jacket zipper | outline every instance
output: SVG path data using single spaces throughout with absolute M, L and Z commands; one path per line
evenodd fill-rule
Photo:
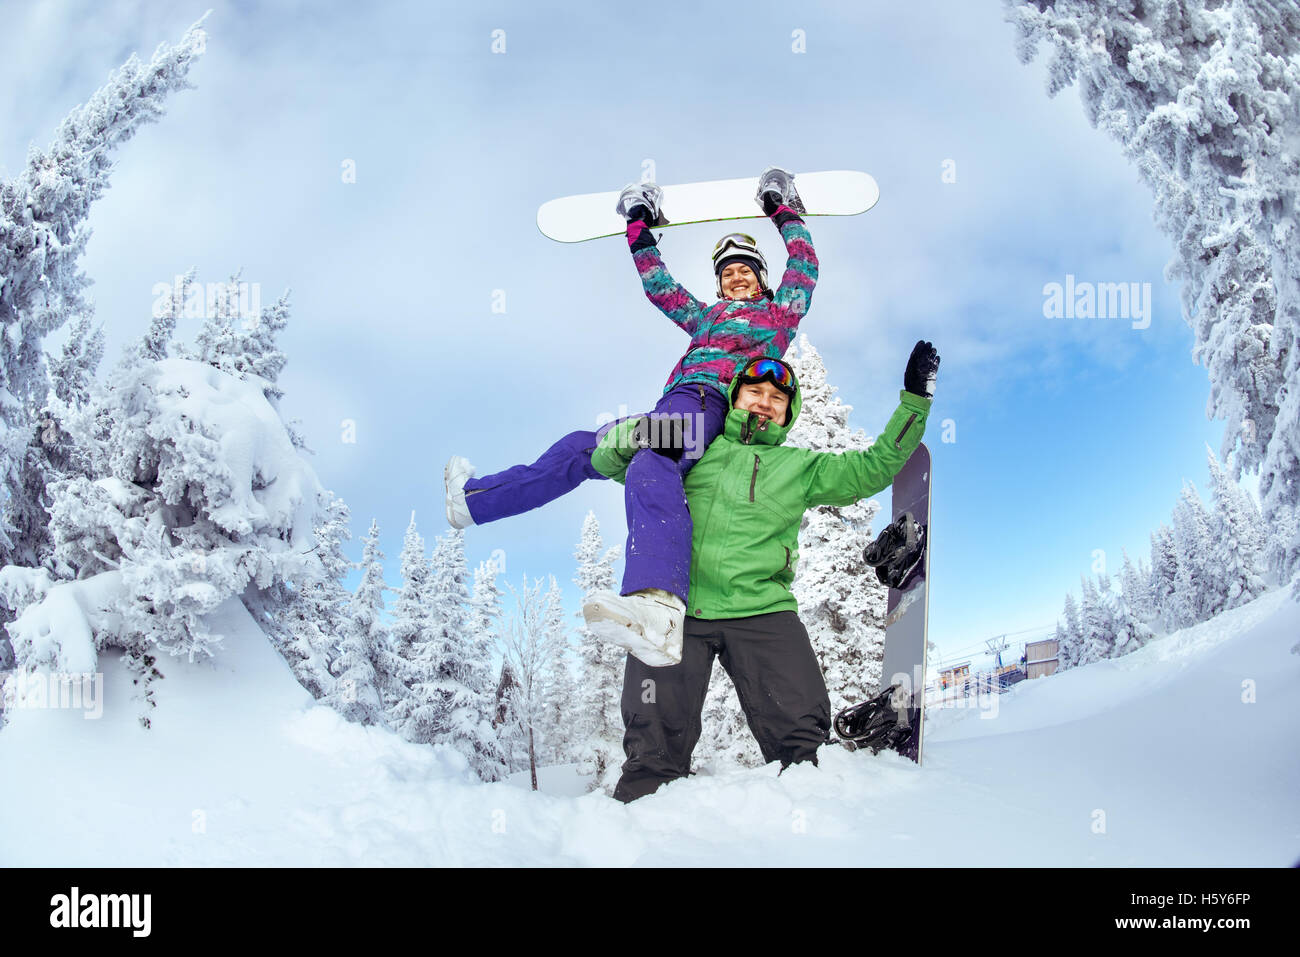
M 702 383 L 697 383 L 700 395 L 700 399 L 701 411 L 706 411 L 706 405 L 705 388 Z
M 894 441 L 894 445 L 895 449 L 901 449 L 901 442 L 903 437 L 910 428 L 917 416 L 917 413 L 913 412 Z
M 754 464 L 751 481 L 749 496 L 749 502 L 755 502 L 755 486 L 759 468 L 760 457 L 756 452 L 754 455 Z
M 707 539 L 708 530 L 712 528 L 712 514 L 720 496 L 715 495 L 711 499 L 708 510 L 703 519 L 703 526 L 706 530 Z M 690 563 L 692 580 L 697 576 L 699 557 L 699 551 L 693 549 Z M 723 468 L 720 478 L 726 475 L 729 468 L 730 456 Z M 703 609 L 696 609 L 695 614 L 699 615 Z M 734 452 L 740 452 L 739 448 Z

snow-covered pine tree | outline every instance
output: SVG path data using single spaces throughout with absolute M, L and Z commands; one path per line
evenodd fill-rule
M 182 349 L 182 355 L 240 377 L 256 376 L 265 383 L 264 391 L 268 401 L 277 408 L 283 393 L 276 380 L 288 360 L 275 342 L 288 320 L 290 290 L 286 290 L 268 311 L 252 312 L 252 297 L 248 290 L 249 284 L 240 281 L 241 269 L 226 282 L 214 285 L 205 308 L 205 320 L 192 350 Z M 294 447 L 305 448 L 305 440 L 299 431 L 296 420 L 285 424 Z
M 1058 670 L 1066 670 L 1079 664 L 1083 649 L 1084 635 L 1082 621 L 1078 607 L 1071 592 L 1067 592 L 1064 602 L 1063 615 L 1063 626 L 1058 628 L 1057 634 L 1058 646 Z
M 187 78 L 190 67 L 204 49 L 203 18 L 192 25 L 176 46 L 161 44 L 146 65 L 133 54 L 85 104 L 72 111 L 60 125 L 48 150 L 30 148 L 24 170 L 14 179 L 0 182 L 0 333 L 0 482 L 4 507 L 0 515 L 0 565 L 33 563 L 32 555 L 16 554 L 19 532 L 10 517 L 40 511 L 32 500 L 45 498 L 45 488 L 25 484 L 22 465 L 39 412 L 45 404 L 50 383 L 42 346 L 43 339 L 73 317 L 89 315 L 90 308 L 82 292 L 90 284 L 79 264 L 91 231 L 86 223 L 91 206 L 108 188 L 112 151 L 133 137 L 141 127 L 162 117 L 164 100 L 175 91 L 192 87 Z
M 1123 561 L 1120 579 L 1120 585 L 1126 606 L 1137 619 L 1149 626 L 1156 616 L 1152 606 L 1151 576 L 1149 571 L 1140 561 L 1135 565 L 1125 549 L 1121 549 Z
M 169 357 L 174 333 L 179 319 L 185 316 L 187 299 L 193 294 L 197 287 L 196 281 L 197 267 L 191 267 L 187 273 L 178 277 L 169 294 L 162 302 L 157 303 L 149 329 L 139 344 L 139 354 L 145 361 L 157 361 Z
M 1212 491 L 1215 501 L 1215 523 L 1214 562 L 1224 595 L 1224 610 L 1244 604 L 1264 593 L 1266 589 L 1264 561 L 1265 538 L 1261 519 L 1250 496 L 1220 467 L 1212 450 L 1207 445 L 1207 452 Z
M 499 643 L 497 631 L 502 615 L 502 592 L 496 580 L 500 570 L 494 558 L 488 558 L 475 569 L 467 616 L 467 630 L 479 643 L 495 649 Z
M 21 481 L 28 494 L 13 498 L 8 513 L 10 528 L 16 532 L 12 554 L 13 563 L 33 567 L 47 565 L 54 545 L 49 530 L 52 499 L 51 486 L 60 481 L 80 476 L 90 478 L 94 475 L 90 451 L 76 441 L 69 431 L 72 419 L 85 412 L 90 403 L 95 373 L 104 351 L 104 334 L 101 326 L 91 332 L 89 315 L 82 314 L 76 321 L 59 357 L 48 357 L 51 387 L 33 427 L 30 440 L 21 464 Z
M 1110 605 L 1110 582 L 1108 573 L 1101 573 L 1095 586 L 1091 579 L 1082 576 L 1081 622 L 1083 633 L 1083 639 L 1078 664 L 1088 664 L 1111 656 L 1114 646 L 1114 628 Z
M 471 634 L 468 603 L 470 598 L 463 529 L 450 529 L 436 540 L 432 559 L 431 602 L 432 638 L 418 659 L 429 677 L 415 688 L 417 695 L 433 701 L 437 742 L 451 745 L 467 759 L 471 768 L 483 781 L 497 781 L 503 773 L 503 759 L 492 723 L 495 687 L 490 647 L 484 643 L 484 636 Z
M 389 725 L 406 739 L 418 743 L 427 743 L 435 739 L 436 729 L 435 711 L 431 701 L 414 693 L 416 683 L 427 688 L 431 676 L 421 672 L 422 657 L 417 663 L 418 654 L 433 638 L 434 629 L 430 590 L 431 567 L 426 556 L 424 539 L 417 531 L 413 510 L 405 534 L 400 560 L 401 587 L 397 591 L 388 632 L 388 641 L 378 649 L 376 660 L 377 683 Z
M 1007 0 L 1007 16 L 1018 28 L 1017 54 L 1028 63 L 1042 40 L 1050 44 L 1049 96 L 1078 80 L 1087 118 L 1116 138 L 1154 192 L 1156 222 L 1175 240 L 1176 256 L 1165 272 L 1170 279 L 1182 279 L 1183 316 L 1195 332 L 1194 358 L 1205 365 L 1212 385 L 1207 413 L 1227 421 L 1221 454 L 1239 472 L 1259 470 L 1263 514 L 1277 544 L 1270 551 L 1278 580 L 1284 582 L 1300 567 L 1300 531 L 1293 519 L 1300 492 L 1300 252 L 1295 211 L 1300 190 L 1300 148 L 1294 131 L 1300 123 L 1300 3 L 1262 0 Z
M 521 770 L 526 767 L 528 762 L 527 731 L 516 704 L 518 683 L 508 661 L 503 659 L 495 694 L 495 708 L 492 724 L 495 730 L 505 769 L 510 772 Z
M 341 644 L 338 666 L 338 680 L 325 701 L 348 719 L 363 724 L 386 725 L 384 706 L 378 689 L 380 681 L 375 664 L 386 641 L 386 629 L 381 618 L 384 607 L 384 600 L 383 553 L 379 547 L 379 528 L 376 520 L 372 519 L 372 524 L 363 540 L 362 579 L 347 609 L 348 620 Z
M 245 352 L 249 344 L 242 331 L 243 324 L 249 317 L 244 314 L 244 307 L 249 304 L 247 296 L 241 296 L 241 269 L 232 274 L 226 282 L 210 284 L 209 298 L 205 304 L 204 321 L 197 336 L 193 350 L 183 349 L 182 355 L 236 375 L 249 371 L 252 365 L 252 358 Z
M 580 628 L 578 714 L 575 756 L 578 760 L 580 773 L 592 776 L 592 786 L 612 791 L 611 771 L 619 768 L 624 760 L 622 749 L 623 726 L 620 701 L 626 654 L 619 649 L 595 638 L 584 625 Z M 595 513 L 590 510 L 584 519 L 580 541 L 574 554 L 578 564 L 574 581 L 584 602 L 594 591 L 614 589 L 613 566 L 621 551 L 619 546 L 604 547 Z
M 1177 563 L 1172 618 L 1175 628 L 1182 628 L 1207 620 L 1222 609 L 1226 594 L 1214 556 L 1214 535 L 1211 518 L 1193 484 L 1185 481 L 1181 497 L 1173 512 L 1173 532 Z
M 501 644 L 499 632 L 503 615 L 502 604 L 502 592 L 497 580 L 499 569 L 494 558 L 480 563 L 475 571 L 467 618 L 467 634 L 475 647 L 496 650 Z M 505 771 L 519 770 L 523 765 L 525 749 L 517 716 L 513 710 L 512 693 L 515 681 L 507 662 L 502 661 L 498 678 L 492 689 L 490 722 L 493 729 L 501 764 Z
M 547 634 L 546 646 L 548 655 L 541 677 L 541 725 L 543 733 L 544 754 L 547 760 L 557 765 L 571 762 L 575 744 L 574 733 L 578 718 L 575 693 L 576 686 L 569 663 L 571 649 L 570 632 L 563 604 L 563 594 L 553 574 L 544 607 L 544 624 Z
M 563 633 L 556 630 L 551 603 L 542 592 L 543 583 L 540 577 L 530 589 L 525 574 L 520 592 L 507 585 L 515 599 L 515 608 L 502 635 L 503 658 L 509 665 L 514 681 L 511 692 L 512 713 L 524 732 L 532 790 L 538 790 L 537 770 L 542 743 L 539 739 L 547 708 L 545 697 L 545 674 L 553 655 L 553 645 Z
M 343 552 L 342 541 L 350 536 L 350 514 L 346 504 L 331 491 L 326 491 L 328 501 L 315 528 L 315 544 L 309 558 L 291 581 L 276 581 L 268 591 L 276 597 L 265 605 L 254 595 L 245 596 L 245 605 L 290 666 L 296 678 L 317 699 L 327 698 L 334 686 L 341 641 L 347 629 L 347 610 L 351 597 L 344 585 L 344 579 L 351 570 L 362 566 L 350 561 Z
M 1114 640 L 1111 657 L 1125 655 L 1137 650 L 1151 640 L 1154 634 L 1147 622 L 1149 615 L 1149 582 L 1143 579 L 1139 569 L 1135 568 L 1125 552 L 1123 556 L 1120 593 L 1114 596 L 1112 604 L 1112 623 Z
M 1158 635 L 1177 629 L 1176 619 L 1179 614 L 1176 600 L 1178 567 L 1177 549 L 1172 528 L 1163 523 L 1151 536 L 1151 568 L 1149 578 L 1150 609 L 1153 616 L 1149 623 Z

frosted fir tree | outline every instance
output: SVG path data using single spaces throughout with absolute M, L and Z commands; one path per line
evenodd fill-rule
M 1207 413 L 1227 421 L 1221 454 L 1235 472 L 1259 470 L 1263 515 L 1278 544 L 1270 550 L 1278 581 L 1287 581 L 1300 565 L 1300 540 L 1293 517 L 1300 490 L 1300 249 L 1295 212 L 1300 184 L 1300 149 L 1295 131 L 1300 120 L 1300 5 L 1269 0 L 1165 0 L 1007 0 L 1007 17 L 1017 26 L 1017 54 L 1027 63 L 1043 41 L 1050 47 L 1048 92 L 1052 95 L 1077 80 L 1088 120 L 1114 136 L 1155 194 L 1155 222 L 1174 239 L 1177 254 L 1165 271 L 1170 279 L 1182 279 L 1182 314 L 1195 333 L 1194 358 L 1205 366 L 1212 384 Z
M 509 771 L 518 771 L 528 766 L 527 729 L 516 704 L 518 683 L 508 661 L 502 660 L 495 696 L 495 708 L 492 720 L 504 766 Z
M 537 770 L 541 748 L 540 733 L 545 722 L 548 705 L 546 698 L 546 672 L 554 654 L 553 646 L 563 633 L 556 630 L 551 602 L 542 592 L 543 582 L 539 577 L 530 589 L 525 575 L 520 592 L 507 585 L 515 599 L 515 608 L 502 635 L 503 658 L 508 663 L 514 681 L 510 694 L 511 711 L 516 724 L 523 730 L 532 789 L 538 790 Z
M 1084 665 L 1110 657 L 1114 647 L 1114 631 L 1108 602 L 1109 594 L 1109 577 L 1103 574 L 1099 579 L 1100 588 L 1085 576 L 1081 576 L 1082 594 L 1080 606 L 1080 623 L 1083 631 L 1076 664 Z
M 418 667 L 425 662 L 418 654 L 433 638 L 434 628 L 432 617 L 430 580 L 431 569 L 425 550 L 424 538 L 417 531 L 414 511 L 412 511 L 404 538 L 400 561 L 401 587 L 397 590 L 388 631 L 388 641 L 376 651 L 378 686 L 390 726 L 409 741 L 426 744 L 434 739 L 436 732 L 435 710 L 432 702 L 418 696 L 412 689 L 419 682 L 429 682 L 430 676 Z
M 141 358 L 147 361 L 157 361 L 169 357 L 173 348 L 172 337 L 175 332 L 178 320 L 186 315 L 187 301 L 198 288 L 196 281 L 197 267 L 192 267 L 187 273 L 178 277 L 166 296 L 156 301 L 150 327 L 137 346 Z
M 1179 612 L 1176 600 L 1178 569 L 1177 547 L 1174 538 L 1173 530 L 1163 523 L 1151 536 L 1151 568 L 1149 578 L 1149 593 L 1150 607 L 1153 617 L 1150 623 L 1158 633 L 1166 633 L 1179 627 L 1176 622 Z
M 546 632 L 546 646 L 548 654 L 541 677 L 541 726 L 543 731 L 544 753 L 548 760 L 555 764 L 569 763 L 575 748 L 575 731 L 579 723 L 575 682 L 569 663 L 571 651 L 570 630 L 563 605 L 563 594 L 553 574 L 544 604 L 544 625 Z
M 241 272 L 236 272 L 227 282 L 215 284 L 205 308 L 205 321 L 196 339 L 196 348 L 180 350 L 184 357 L 207 364 L 238 377 L 256 376 L 266 384 L 267 400 L 276 406 L 283 394 L 276 380 L 286 362 L 286 357 L 278 348 L 275 340 L 288 322 L 290 290 L 286 290 L 268 311 L 253 312 L 250 284 L 240 280 Z M 285 425 L 295 447 L 306 447 L 295 420 Z
M 326 701 L 348 719 L 362 724 L 386 726 L 385 711 L 379 690 L 380 680 L 376 664 L 387 639 L 386 630 L 383 620 L 385 584 L 383 574 L 383 554 L 379 546 L 379 527 L 373 518 L 368 533 L 363 539 L 362 579 L 347 609 L 348 623 L 341 643 L 337 681 Z
M 798 552 L 790 559 L 795 571 L 791 588 L 824 674 L 833 710 L 872 698 L 880 684 L 888 589 L 877 580 L 874 570 L 862 560 L 863 549 L 873 541 L 872 524 L 881 508 L 874 499 L 842 507 L 820 506 L 806 511 L 800 527 Z M 799 337 L 798 350 L 786 355 L 800 382 L 801 411 L 787 438 L 787 444 L 829 453 L 868 449 L 874 441 L 860 429 L 851 429 L 848 419 L 853 407 L 840 401 L 829 381 L 820 355 L 805 335 Z
M 580 630 L 579 660 L 578 719 L 575 724 L 576 750 L 580 773 L 592 776 L 593 787 L 601 787 L 612 793 L 611 772 L 621 766 L 624 759 L 622 748 L 623 725 L 620 701 L 626 654 L 619 649 L 591 634 L 584 623 Z M 595 513 L 590 510 L 584 520 L 581 538 L 574 555 L 578 564 L 574 581 L 584 601 L 595 591 L 614 589 L 614 564 L 621 551 L 620 546 L 604 547 Z
M 1212 451 L 1207 445 L 1207 455 L 1215 506 L 1215 539 L 1214 562 L 1224 598 L 1223 609 L 1230 609 L 1246 603 L 1263 594 L 1266 589 L 1264 561 L 1266 538 L 1261 518 L 1250 496 L 1220 467 Z
M 1127 554 L 1126 549 L 1122 549 L 1123 561 L 1120 578 L 1120 587 L 1127 607 L 1137 619 L 1148 625 L 1157 617 L 1152 605 L 1151 576 L 1149 571 L 1139 562 L 1136 566 Z
M 499 568 L 495 559 L 490 558 L 478 565 L 475 571 L 467 619 L 467 632 L 476 647 L 496 650 L 501 646 L 500 631 L 503 617 L 502 591 L 498 583 Z M 506 771 L 520 770 L 526 760 L 526 748 L 522 737 L 523 731 L 513 707 L 512 693 L 516 683 L 507 663 L 503 661 L 491 697 L 491 725 L 494 731 L 501 763 Z
M 1058 670 L 1066 670 L 1080 664 L 1084 646 L 1084 627 L 1078 607 L 1071 593 L 1067 592 L 1064 602 L 1063 624 L 1058 626 L 1057 632 L 1058 650 Z
M 470 635 L 474 636 L 479 643 L 491 648 L 497 647 L 499 624 L 502 618 L 502 592 L 497 582 L 499 571 L 496 559 L 490 558 L 477 566 L 474 575 L 467 616 L 467 628 Z
M 8 513 L 9 526 L 17 532 L 11 556 L 14 564 L 36 567 L 49 563 L 53 545 L 50 530 L 51 486 L 58 482 L 78 477 L 94 478 L 92 454 L 69 430 L 75 417 L 84 413 L 90 405 L 95 373 L 104 351 L 104 334 L 101 326 L 91 331 L 89 317 L 83 314 L 76 321 L 59 357 L 48 357 L 52 387 L 35 423 L 30 442 L 22 459 L 20 477 L 25 493 L 12 499 Z
M 1149 601 L 1146 594 L 1147 584 L 1125 553 L 1121 577 L 1121 591 L 1112 599 L 1112 613 L 1113 647 L 1110 656 L 1117 657 L 1128 654 L 1139 649 L 1154 637 L 1154 633 L 1147 623 Z
M 245 605 L 290 666 L 299 682 L 317 699 L 326 698 L 332 691 L 341 650 L 340 646 L 348 624 L 347 610 L 351 597 L 343 583 L 350 571 L 361 566 L 350 561 L 343 552 L 343 541 L 351 537 L 349 509 L 342 500 L 327 491 L 328 501 L 315 528 L 315 544 L 309 561 L 293 581 L 277 581 L 272 588 L 276 600 L 264 605 L 251 596 L 246 596 Z
M 213 284 L 205 308 L 205 320 L 195 340 L 195 349 L 183 351 L 186 356 L 236 375 L 251 371 L 255 358 L 249 354 L 251 343 L 245 332 L 244 325 L 252 319 L 250 297 L 247 292 L 247 282 L 241 282 L 242 270 L 237 270 L 226 282 Z
M 492 723 L 495 687 L 491 648 L 470 629 L 468 573 L 465 555 L 463 530 L 450 529 L 436 540 L 432 558 L 431 603 L 432 637 L 417 658 L 418 666 L 428 677 L 415 685 L 416 696 L 432 702 L 434 712 L 435 742 L 452 746 L 466 758 L 471 768 L 484 781 L 496 781 L 504 774 L 503 758 Z
M 1185 481 L 1183 492 L 1173 514 L 1173 535 L 1177 564 L 1171 618 L 1175 628 L 1182 628 L 1207 620 L 1222 610 L 1226 595 L 1215 560 L 1213 544 L 1215 538 L 1211 518 L 1193 484 Z
M 174 47 L 162 43 L 147 64 L 132 55 L 86 103 L 71 112 L 61 123 L 48 150 L 30 147 L 24 169 L 14 179 L 0 182 L 0 346 L 0 481 L 4 488 L 4 507 L 0 514 L 0 564 L 32 564 L 31 554 L 15 554 L 19 534 L 12 517 L 37 514 L 45 489 L 25 483 L 21 466 L 51 385 L 41 342 L 71 319 L 88 315 L 91 309 L 83 294 L 90 281 L 81 269 L 81 258 L 91 232 L 87 222 L 90 207 L 108 189 L 112 151 L 133 137 L 141 127 L 160 118 L 168 95 L 193 86 L 186 80 L 193 61 L 205 51 L 205 35 L 199 19 Z

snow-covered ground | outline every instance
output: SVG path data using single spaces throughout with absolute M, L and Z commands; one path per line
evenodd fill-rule
M 899 757 L 823 749 L 820 767 L 796 765 L 778 777 L 777 766 L 694 775 L 628 807 L 584 788 L 573 767 L 543 769 L 540 794 L 529 791 L 526 774 L 490 786 L 475 781 L 458 754 L 406 743 L 390 733 L 350 724 L 310 699 L 237 601 L 229 601 L 212 617 L 227 646 L 214 664 L 162 661 L 151 730 L 139 727 L 128 674 L 112 654 L 103 655 L 104 709 L 96 720 L 74 709 L 15 709 L 0 736 L 2 865 L 879 865 L 1290 865 L 1300 859 L 1300 656 L 1288 652 L 1300 630 L 1300 608 L 1282 589 L 1211 621 L 1158 640 L 1135 654 L 1020 685 L 996 700 L 997 712 L 979 708 L 936 712 L 927 727 L 924 768 Z

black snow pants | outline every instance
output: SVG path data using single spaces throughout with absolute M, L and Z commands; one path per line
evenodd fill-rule
M 685 617 L 682 661 L 676 665 L 653 668 L 631 655 L 627 656 L 621 706 L 625 729 L 623 744 L 627 758 L 613 796 L 626 803 L 650 793 L 666 782 L 689 774 L 691 756 L 701 734 L 701 717 L 715 655 L 731 678 L 748 723 L 766 762 L 780 761 L 783 768 L 794 762 L 817 761 L 817 748 L 829 739 L 830 701 L 821 670 L 803 624 L 794 612 L 787 611 L 743 618 L 710 620 Z

